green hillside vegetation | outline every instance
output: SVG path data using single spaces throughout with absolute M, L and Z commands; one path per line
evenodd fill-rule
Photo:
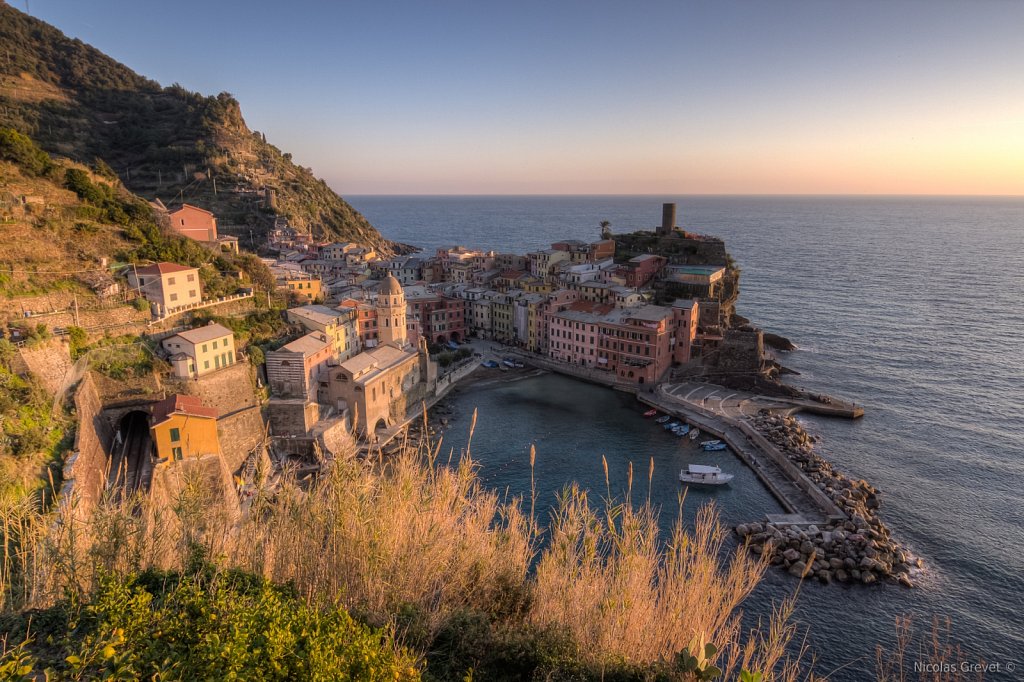
M 215 211 L 222 223 L 266 227 L 276 213 L 288 217 L 295 226 L 327 239 L 356 241 L 389 252 L 393 247 L 356 211 L 308 169 L 300 166 L 245 125 L 238 102 L 228 93 L 207 97 L 187 90 L 176 84 L 165 88 L 76 39 L 69 38 L 55 28 L 0 2 L 0 103 L 0 127 L 9 127 L 28 135 L 48 152 L 91 165 L 98 159 L 115 172 L 130 190 L 148 199 L 161 198 L 166 204 L 180 199 Z M 254 191 L 265 186 L 276 189 L 277 211 L 263 209 Z
M 13 246 L 0 255 L 0 291 L 12 295 L 39 293 L 55 289 L 79 287 L 88 296 L 78 276 L 87 270 L 99 270 L 102 257 L 110 262 L 135 263 L 168 261 L 198 267 L 207 298 L 234 294 L 242 283 L 236 273 L 244 273 L 245 281 L 266 292 L 274 287 L 273 278 L 266 266 L 253 254 L 214 253 L 198 243 L 158 226 L 151 207 L 142 199 L 128 192 L 103 163 L 90 169 L 71 162 L 52 159 L 28 137 L 11 129 L 0 128 L 0 179 L 8 189 L 0 210 L 4 234 Z M 26 194 L 40 198 L 39 203 L 21 206 L 18 197 Z
M 184 573 L 149 570 L 134 576 L 106 575 L 83 604 L 66 598 L 51 608 L 29 614 L 0 616 L 0 628 L 8 634 L 8 649 L 0 658 L 0 678 L 28 681 L 45 672 L 47 681 L 99 679 L 118 680 L 339 680 L 387 681 L 420 679 L 415 657 L 396 646 L 391 636 L 357 623 L 340 607 L 313 608 L 290 589 L 239 571 L 215 572 L 210 565 L 193 559 Z

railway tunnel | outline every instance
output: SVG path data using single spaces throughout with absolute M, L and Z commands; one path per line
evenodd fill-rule
M 125 414 L 119 422 L 110 454 L 108 477 L 108 488 L 112 490 L 116 496 L 128 496 L 139 490 L 148 492 L 153 470 L 153 444 L 150 434 L 149 413 L 139 410 L 134 410 Z

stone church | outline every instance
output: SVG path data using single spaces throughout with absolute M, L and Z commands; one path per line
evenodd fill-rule
M 429 357 L 425 340 L 421 339 L 418 348 L 409 347 L 406 331 L 406 303 L 403 290 L 396 277 L 388 276 L 381 284 L 375 302 L 378 323 L 379 345 L 363 352 L 329 369 L 329 400 L 341 411 L 348 409 L 353 431 L 361 436 L 366 437 L 404 420 L 411 406 L 423 399 L 436 383 L 436 364 Z

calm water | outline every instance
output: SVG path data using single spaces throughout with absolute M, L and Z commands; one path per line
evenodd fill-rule
M 934 614 L 953 618 L 953 635 L 975 659 L 1024 665 L 1024 327 L 1024 199 L 918 198 L 617 197 L 354 197 L 351 203 L 389 238 L 429 248 L 457 244 L 523 252 L 562 238 L 595 239 L 600 220 L 610 220 L 615 231 L 651 228 L 660 221 L 661 201 L 677 201 L 682 227 L 723 237 L 743 271 L 739 312 L 772 331 L 788 336 L 801 348 L 782 360 L 802 373 L 793 384 L 830 391 L 867 406 L 867 417 L 856 422 L 807 418 L 805 424 L 824 438 L 819 450 L 851 476 L 866 478 L 884 491 L 882 515 L 896 535 L 926 560 L 928 571 L 916 590 L 887 586 L 876 589 L 804 586 L 796 613 L 823 673 L 845 666 L 832 679 L 858 680 L 873 671 L 874 643 L 891 639 L 896 615 L 911 614 L 925 628 Z M 624 485 L 628 460 L 636 466 L 635 489 L 646 495 L 648 458 L 656 458 L 652 497 L 668 515 L 676 512 L 677 470 L 695 457 L 692 451 L 647 423 L 627 396 L 557 377 L 546 377 L 460 393 L 449 439 L 468 430 L 469 412 L 478 406 L 481 418 L 473 448 L 489 484 L 518 493 L 529 490 L 528 445 L 537 443 L 537 480 L 545 500 L 569 481 L 604 492 L 600 455 L 606 453 L 617 487 Z M 729 462 L 738 477 L 729 490 L 690 495 L 685 513 L 713 498 L 727 521 L 735 523 L 778 510 L 778 505 L 743 466 Z M 745 608 L 749 616 L 767 616 L 772 602 L 793 591 L 793 580 L 772 570 Z M 1016 679 L 1019 671 L 989 679 Z

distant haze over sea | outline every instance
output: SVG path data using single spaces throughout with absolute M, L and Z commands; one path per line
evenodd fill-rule
M 858 422 L 802 418 L 812 431 L 824 437 L 817 450 L 854 478 L 864 478 L 882 490 L 882 516 L 896 537 L 926 561 L 927 570 L 916 589 L 803 586 L 795 619 L 808 626 L 820 674 L 856 661 L 830 679 L 860 680 L 874 667 L 874 643 L 893 638 L 895 616 L 911 612 L 919 628 L 930 628 L 932 614 L 953 618 L 953 638 L 976 660 L 1024 663 L 1024 636 L 1019 629 L 1024 582 L 1024 198 L 920 197 L 538 196 L 397 197 L 347 197 L 386 237 L 430 249 L 457 244 L 523 253 L 565 238 L 595 240 L 602 220 L 610 220 L 613 231 L 651 229 L 660 222 L 662 201 L 676 201 L 681 228 L 723 237 L 742 271 L 739 312 L 764 328 L 791 338 L 801 349 L 779 359 L 802 374 L 791 383 L 832 393 L 865 405 L 868 414 Z M 473 441 L 485 481 L 528 493 L 529 469 L 509 464 L 531 440 L 544 441 L 537 457 L 574 457 L 585 448 L 587 424 L 561 429 L 555 410 L 541 423 L 527 411 L 530 402 L 543 392 L 525 382 L 510 395 L 466 394 L 464 408 L 489 408 Z M 772 569 L 745 609 L 752 615 L 767 615 L 771 601 L 792 592 L 797 583 L 789 576 Z M 735 523 L 762 513 L 763 488 L 744 496 L 742 487 L 723 502 L 723 517 Z M 644 471 L 647 456 L 632 435 L 649 424 L 623 422 L 620 435 L 600 433 L 609 451 L 619 445 Z M 603 488 L 603 476 L 591 453 L 567 466 L 564 475 Z M 537 434 L 500 428 L 502 418 L 536 424 Z M 621 409 L 604 404 L 605 396 L 580 391 L 595 409 Z M 660 502 L 666 514 L 674 511 L 674 485 Z M 549 494 L 567 481 L 537 479 Z M 454 434 L 465 427 L 462 413 L 451 427 Z

